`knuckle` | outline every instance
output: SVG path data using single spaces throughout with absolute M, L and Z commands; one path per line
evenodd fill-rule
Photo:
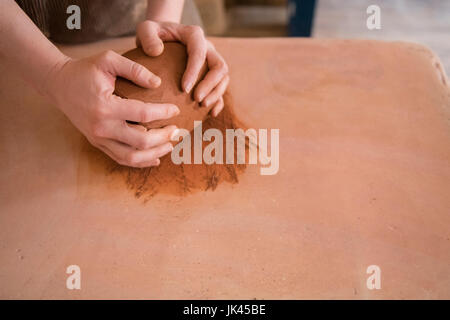
M 211 41 L 208 40 L 206 41 L 208 49 L 216 51 L 216 47 L 215 46 Z
M 105 127 L 101 122 L 97 122 L 93 124 L 91 128 L 92 135 L 95 137 L 105 137 L 106 133 Z
M 148 108 L 142 108 L 142 110 L 140 112 L 140 122 L 144 123 L 149 122 L 153 120 L 153 112 Z
M 193 58 L 200 61 L 204 62 L 204 61 L 206 58 L 206 51 L 204 50 L 199 50 L 197 51 L 193 54 Z
M 151 143 L 150 139 L 146 136 L 142 138 L 138 143 L 138 148 L 142 150 L 149 149 L 151 147 Z
M 135 78 L 138 78 L 143 76 L 144 71 L 144 67 L 139 64 L 135 62 L 133 62 L 131 66 L 131 76 Z
M 95 119 L 100 120 L 98 119 L 103 119 L 109 115 L 109 110 L 106 106 L 100 105 L 95 108 L 93 114 Z
M 228 88 L 230 79 L 228 75 L 225 76 L 223 81 L 224 81 L 222 88 L 222 91 L 224 91 Z
M 194 33 L 195 33 L 203 37 L 204 37 L 204 33 L 203 29 L 199 26 L 194 26 Z
M 115 52 L 111 50 L 108 50 L 104 51 L 101 55 L 101 57 L 102 59 L 107 61 L 112 59 L 115 54 Z
M 150 20 L 146 20 L 143 22 L 143 26 L 145 26 L 147 28 L 155 28 L 158 24 L 157 22 Z
M 129 152 L 125 157 L 125 161 L 126 165 L 135 167 L 137 166 L 139 162 L 138 155 L 136 152 Z
M 198 35 L 202 35 L 202 37 L 204 33 L 203 30 L 200 26 L 194 25 L 190 25 L 185 27 L 187 28 L 187 29 L 189 33 Z
M 229 68 L 226 62 L 222 60 L 221 61 L 219 64 L 219 67 L 223 75 L 224 75 L 228 74 L 229 70 Z

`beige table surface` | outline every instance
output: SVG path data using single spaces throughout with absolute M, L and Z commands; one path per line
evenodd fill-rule
M 238 185 L 222 184 L 214 191 L 196 193 L 185 197 L 158 195 L 146 203 L 134 197 L 121 178 L 106 176 L 89 156 L 87 143 L 64 116 L 16 78 L 11 68 L 1 64 L 0 93 L 0 150 L 2 167 L 0 171 L 0 298 L 242 298 L 246 299 L 295 298 L 396 298 L 450 298 L 450 93 L 448 83 L 432 53 L 419 45 L 364 41 L 287 39 L 213 39 L 216 45 L 229 62 L 231 70 L 230 90 L 239 116 L 252 128 L 280 128 L 280 170 L 276 176 L 260 176 L 257 167 L 250 167 L 241 177 Z M 62 49 L 70 55 L 79 58 L 108 48 L 123 52 L 133 46 L 133 39 L 126 38 Z M 82 290 L 67 290 L 66 285 L 66 267 L 77 264 L 81 269 Z M 381 268 L 381 290 L 368 290 L 366 268 L 375 264 Z

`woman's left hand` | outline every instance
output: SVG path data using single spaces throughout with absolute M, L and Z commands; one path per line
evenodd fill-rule
M 198 85 L 195 90 L 194 95 L 195 100 L 205 106 L 214 106 L 211 112 L 213 116 L 217 116 L 223 108 L 224 104 L 223 99 L 223 95 L 229 83 L 228 67 L 224 59 L 217 51 L 211 42 L 207 40 L 202 29 L 197 26 L 191 26 L 168 22 L 155 22 L 150 20 L 146 20 L 138 24 L 136 42 L 148 56 L 158 56 L 164 51 L 164 41 L 179 41 L 186 45 L 187 48 L 188 60 L 186 69 L 182 79 L 182 87 L 188 94 L 196 82 L 203 65 L 206 59 L 209 70 L 205 77 Z

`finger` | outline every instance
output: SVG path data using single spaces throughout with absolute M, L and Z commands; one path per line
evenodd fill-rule
M 211 112 L 211 114 L 213 117 L 217 117 L 218 114 L 223 110 L 224 106 L 224 102 L 223 97 L 221 97 L 214 107 Z
M 140 150 L 146 150 L 163 144 L 170 141 L 172 136 L 176 134 L 178 129 L 173 125 L 158 129 L 152 129 L 144 132 L 144 131 L 129 126 L 123 121 L 117 121 L 109 137 L 114 140 L 116 140 Z
M 162 119 L 168 119 L 179 114 L 180 111 L 177 106 L 170 104 L 145 103 L 141 101 L 132 99 L 126 99 L 113 95 L 111 100 L 112 108 L 112 117 L 119 120 L 128 120 L 141 123 L 145 123 Z
M 209 47 L 206 58 L 209 66 L 209 70 L 204 79 L 200 82 L 196 88 L 194 96 L 196 101 L 202 102 L 205 97 L 209 95 L 209 94 L 220 82 L 228 73 L 228 67 L 225 61 L 212 45 L 213 44 L 208 44 Z
M 120 76 L 129 80 L 140 86 L 147 88 L 154 88 L 158 87 L 161 83 L 161 79 L 143 66 L 125 57 L 118 54 L 113 51 L 107 51 L 105 60 L 107 63 L 107 71 L 116 75 Z
M 208 107 L 212 105 L 218 101 L 220 97 L 222 97 L 225 92 L 229 82 L 229 76 L 225 76 L 222 80 L 213 90 L 204 100 L 202 104 L 206 107 Z
M 132 147 L 116 141 L 110 139 L 106 139 L 100 144 L 104 149 L 108 151 L 108 156 L 109 154 L 113 155 L 113 159 L 117 161 L 118 163 L 126 166 L 137 167 L 144 167 L 173 150 L 173 147 L 171 143 L 166 143 L 157 147 L 152 148 L 147 150 L 137 150 Z
M 157 56 L 161 54 L 164 49 L 164 45 L 162 40 L 159 35 L 160 29 L 159 24 L 152 21 L 147 20 L 138 25 L 137 33 L 139 36 L 137 39 L 137 46 L 140 46 L 147 55 L 152 56 Z
M 129 127 L 133 128 L 142 132 L 146 132 L 147 130 L 147 128 L 140 124 L 126 122 L 126 123 Z
M 158 166 L 160 165 L 160 159 L 158 158 L 159 159 L 152 160 L 148 162 L 144 162 L 139 165 L 140 168 L 144 168 Z
M 189 93 L 193 87 L 198 78 L 200 71 L 203 66 L 206 59 L 207 47 L 207 43 L 203 31 L 200 27 L 196 26 L 183 26 L 181 34 L 181 41 L 186 44 L 188 57 L 187 66 L 184 74 L 182 80 L 182 86 L 185 92 Z
M 120 164 L 121 161 L 113 152 L 103 145 L 99 144 L 101 145 L 96 145 L 97 149 L 98 148 L 106 154 L 112 159 L 116 162 Z
M 98 148 L 106 154 L 112 159 L 118 163 L 121 164 L 122 161 L 111 151 L 106 147 L 101 145 L 99 145 Z M 160 160 L 158 157 L 157 159 L 151 160 L 147 162 L 144 163 L 143 162 L 141 167 L 146 167 L 159 166 L 160 162 Z

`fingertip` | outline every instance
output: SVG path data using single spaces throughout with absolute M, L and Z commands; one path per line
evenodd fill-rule
M 199 87 L 198 86 L 194 93 L 194 97 L 195 101 L 199 103 L 200 104 L 204 100 L 206 95 L 201 91 Z
M 168 131 L 172 130 L 177 129 L 177 126 L 175 125 L 169 125 L 164 128 L 170 130 Z
M 155 57 L 160 55 L 163 53 L 164 49 L 164 45 L 162 41 L 158 41 L 147 45 L 142 47 L 144 51 L 147 55 Z
M 191 82 L 190 81 L 186 81 L 184 85 L 184 90 L 188 95 L 192 89 L 193 86 Z
M 156 50 L 155 55 L 157 55 L 158 56 L 162 54 L 164 50 L 164 45 L 163 41 L 160 40 L 158 45 L 155 48 L 155 52 Z
M 155 75 L 154 74 L 151 78 L 150 76 L 150 80 L 149 80 L 151 87 L 156 88 L 158 88 L 161 84 L 162 81 L 161 78 Z
M 207 108 L 211 106 L 211 105 L 215 102 L 211 101 L 211 99 L 206 98 L 202 101 L 201 105 Z M 214 101 L 217 102 L 219 101 Z
M 182 80 L 182 86 L 185 93 L 189 94 L 191 91 L 194 85 L 194 81 L 190 78 L 193 78 L 188 74 L 190 73 L 185 72 L 185 73 Z
M 180 131 L 179 129 L 175 127 L 175 128 L 171 133 L 169 139 L 171 141 L 177 141 L 178 139 L 178 138 Z
M 173 147 L 172 143 L 168 142 L 164 145 L 163 149 L 164 154 L 166 154 L 173 151 Z
M 180 112 L 180 110 L 176 105 L 172 104 L 170 106 L 169 104 L 169 109 L 171 114 L 174 116 L 178 115 Z
M 223 110 L 224 106 L 224 104 L 223 99 L 220 99 L 217 103 L 215 107 L 213 108 L 211 112 L 213 117 L 217 117 L 222 110 Z
M 146 168 L 155 167 L 160 165 L 160 160 L 161 159 L 157 158 L 156 159 L 149 161 L 138 166 L 141 168 Z

